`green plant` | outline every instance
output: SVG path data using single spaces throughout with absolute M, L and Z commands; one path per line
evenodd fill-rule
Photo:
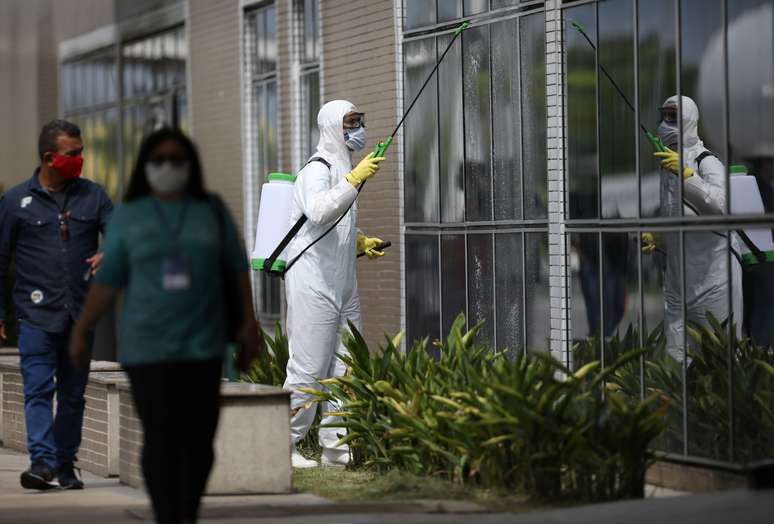
M 338 426 L 348 431 L 341 440 L 353 448 L 355 465 L 383 470 L 396 468 L 418 475 L 446 477 L 456 482 L 521 489 L 538 497 L 570 497 L 586 500 L 604 500 L 643 495 L 644 471 L 652 459 L 648 444 L 663 430 L 663 415 L 668 405 L 658 394 L 641 401 L 613 391 L 603 395 L 603 386 L 619 368 L 639 359 L 642 351 L 630 352 L 603 370 L 595 360 L 574 373 L 547 354 L 521 355 L 513 360 L 474 342 L 481 324 L 464 333 L 465 319 L 461 314 L 453 325 L 446 342 L 436 343 L 441 351 L 437 359 L 429 355 L 427 339 L 418 342 L 405 354 L 399 351 L 397 341 L 388 339 L 386 345 L 373 355 L 354 325 L 344 341 L 349 354 L 340 356 L 351 369 L 347 376 L 322 381 L 325 390 L 306 390 L 321 400 L 340 402 L 343 420 Z
M 774 450 L 774 348 L 754 345 L 748 338 L 738 338 L 727 322 L 720 322 L 710 315 L 706 325 L 692 324 L 688 328 L 689 341 L 688 358 L 685 372 L 682 364 L 666 354 L 662 326 L 657 326 L 646 338 L 646 352 L 641 363 L 632 363 L 619 369 L 612 379 L 621 393 L 629 397 L 658 393 L 671 399 L 666 434 L 658 444 L 661 449 L 683 453 L 685 441 L 683 422 L 686 409 L 687 447 L 690 455 L 746 463 L 773 456 Z M 638 347 L 639 332 L 631 326 L 622 337 L 614 336 L 605 342 L 605 361 Z M 600 354 L 598 338 L 591 338 L 575 344 L 572 355 L 579 366 Z M 732 437 L 734 444 L 734 456 L 729 455 Z M 684 408 L 684 389 L 687 395 Z

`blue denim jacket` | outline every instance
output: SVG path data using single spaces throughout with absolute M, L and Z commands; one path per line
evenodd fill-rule
M 77 179 L 70 182 L 65 190 L 64 209 L 40 186 L 37 169 L 31 179 L 7 191 L 0 199 L 0 298 L 6 294 L 6 277 L 11 257 L 15 254 L 16 278 L 13 296 L 17 317 L 33 326 L 49 332 L 64 332 L 80 313 L 90 281 L 88 258 L 97 253 L 99 236 L 110 219 L 113 207 L 111 200 L 101 186 L 85 179 Z M 5 319 L 4 300 L 0 299 L 0 319 Z M 61 231 L 63 227 L 68 231 L 66 238 Z

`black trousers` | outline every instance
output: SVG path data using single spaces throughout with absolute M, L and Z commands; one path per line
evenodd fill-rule
M 177 524 L 183 521 L 196 522 L 201 497 L 214 461 L 213 443 L 219 415 L 219 396 L 222 360 L 152 364 L 126 367 L 136 408 L 144 430 L 144 444 L 142 454 L 142 469 L 157 523 Z

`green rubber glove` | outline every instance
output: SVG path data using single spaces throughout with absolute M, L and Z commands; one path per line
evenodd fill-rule
M 355 189 L 378 171 L 380 163 L 386 158 L 384 157 L 374 157 L 374 152 L 368 154 L 350 173 L 349 172 L 345 177 Z

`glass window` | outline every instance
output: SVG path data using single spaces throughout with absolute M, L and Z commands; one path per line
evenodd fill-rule
M 405 17 L 404 26 L 406 30 L 414 28 L 433 24 L 436 20 L 436 0 L 404 0 L 404 7 Z
M 459 45 L 453 45 L 438 70 L 439 92 L 439 107 L 444 109 L 439 114 L 440 143 L 439 143 L 441 206 L 442 222 L 463 222 L 465 218 L 465 192 L 463 172 L 464 165 L 463 128 L 463 101 L 461 53 Z M 448 45 L 451 37 L 438 37 L 437 48 L 439 56 Z
M 431 81 L 431 86 L 424 91 L 406 120 L 404 129 L 405 161 L 404 177 L 405 181 L 405 221 L 410 222 L 439 222 L 438 139 L 438 111 L 436 93 Z M 404 45 L 405 76 L 404 93 L 404 106 L 408 107 L 435 65 L 435 39 L 426 39 L 409 42 Z
M 303 38 L 304 42 L 303 61 L 308 63 L 319 61 L 320 55 L 319 6 L 319 0 L 303 0 Z
M 484 321 L 479 337 L 480 343 L 491 346 L 495 343 L 494 336 L 494 276 L 493 237 L 489 234 L 469 234 L 468 238 L 467 263 L 468 289 L 468 322 L 471 327 L 479 322 Z
M 319 72 L 314 71 L 303 76 L 302 91 L 302 99 L 304 107 L 303 116 L 303 123 L 304 135 L 303 139 L 304 145 L 304 156 L 308 157 L 312 156 L 317 147 L 319 140 L 319 129 L 317 123 L 317 116 L 321 107 L 320 99 Z
M 466 276 L 465 257 L 460 255 L 465 252 L 465 235 L 444 235 L 440 237 L 441 261 L 442 335 L 446 336 L 458 315 L 467 311 Z
M 415 269 L 406 272 L 406 314 L 407 332 L 409 344 L 427 337 L 432 341 L 440 338 L 439 322 L 440 310 L 440 290 L 438 269 L 439 265 L 438 240 L 437 236 L 406 235 L 406 266 Z
M 466 220 L 471 221 L 492 221 L 492 190 L 491 157 L 492 144 L 491 129 L 489 47 L 489 26 L 472 27 L 463 33 L 463 68 L 465 139 Z
M 544 350 L 548 349 L 548 340 L 550 332 L 550 304 L 548 256 L 548 233 L 526 233 L 524 257 L 526 300 L 527 306 L 525 323 L 527 336 L 527 349 L 533 349 Z
M 492 49 L 492 102 L 497 114 L 493 119 L 493 160 L 494 192 L 494 210 L 495 220 L 522 219 L 521 124 L 521 107 L 519 50 L 518 45 L 495 45 Z M 513 19 L 491 25 L 493 42 L 505 42 L 518 32 L 518 19 Z
M 464 13 L 466 16 L 480 13 L 484 12 L 488 10 L 488 6 L 489 0 L 464 0 Z
M 523 128 L 531 131 L 523 134 L 524 176 L 525 193 L 524 197 L 525 215 L 527 219 L 547 219 L 547 190 L 546 127 L 545 34 L 545 14 L 539 13 L 520 18 L 521 75 L 522 97 L 522 122 Z
M 461 4 L 461 0 L 438 0 L 437 5 L 437 16 L 439 22 L 453 20 L 461 17 L 462 13 Z
M 513 357 L 524 350 L 524 286 L 522 233 L 517 233 L 495 234 L 496 293 L 496 320 L 497 326 L 496 337 L 498 350 L 507 350 Z

